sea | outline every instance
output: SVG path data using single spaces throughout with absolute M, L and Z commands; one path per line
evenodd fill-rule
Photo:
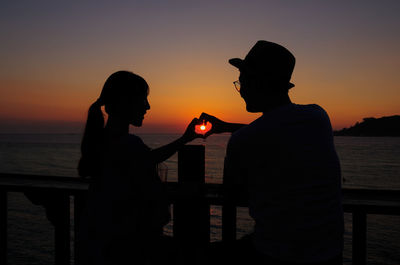
M 81 134 L 0 134 L 0 172 L 60 176 L 78 177 L 76 168 L 80 155 Z M 400 190 L 400 137 L 350 137 L 343 136 L 334 138 L 337 151 L 341 162 L 343 181 L 343 187 L 366 189 L 385 189 Z M 42 206 L 33 205 L 22 193 L 10 192 L 8 206 L 8 258 L 9 264 L 54 264 L 54 229 L 45 216 L 45 212 Z M 367 224 L 367 246 L 368 264 L 376 265 L 391 264 L 396 265 L 400 264 L 400 216 L 380 215 L 368 215 Z M 229 139 L 229 134 L 212 135 L 205 140 L 199 138 L 191 143 L 205 145 L 206 149 L 205 163 L 206 167 L 206 183 L 221 183 L 226 146 Z M 180 135 L 170 134 L 141 134 L 140 136 L 146 144 L 152 148 L 158 147 L 177 139 Z M 254 223 L 248 214 L 247 208 L 238 208 L 238 238 L 251 232 Z M 211 207 L 211 241 L 217 241 L 221 239 L 221 207 Z M 345 241 L 344 264 L 351 264 L 351 247 L 352 225 L 351 214 L 345 214 Z M 167 181 L 177 181 L 177 154 L 163 163 L 168 167 Z M 165 227 L 165 234 L 172 234 L 171 223 Z M 71 224 L 73 227 L 73 214 L 71 210 Z

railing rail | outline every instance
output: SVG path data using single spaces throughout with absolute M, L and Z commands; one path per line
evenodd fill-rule
M 246 207 L 247 203 L 243 201 L 233 202 L 225 200 L 223 196 L 223 184 L 204 184 L 204 147 L 187 147 L 185 155 L 179 155 L 178 182 L 171 182 L 167 184 L 170 203 L 174 204 L 174 236 L 179 236 L 183 240 L 188 240 L 186 232 L 193 233 L 193 224 L 199 226 L 200 233 L 190 237 L 193 243 L 196 236 L 203 243 L 209 241 L 209 205 L 222 205 L 222 236 L 224 241 L 234 240 L 236 236 L 236 206 Z M 33 203 L 45 205 L 47 216 L 54 226 L 55 230 L 55 264 L 70 264 L 70 197 L 74 197 L 74 207 L 75 225 L 78 221 L 82 206 L 90 181 L 81 178 L 0 173 L 0 264 L 7 264 L 7 192 L 23 192 Z M 366 244 L 367 214 L 400 215 L 400 190 L 346 189 L 342 190 L 343 198 L 343 207 L 345 212 L 353 213 L 353 264 L 366 264 Z M 195 222 L 189 227 L 185 227 L 189 219 Z M 190 213 L 186 212 L 191 208 Z

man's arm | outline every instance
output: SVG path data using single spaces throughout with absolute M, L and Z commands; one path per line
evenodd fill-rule
M 205 138 L 212 134 L 217 133 L 232 133 L 243 127 L 247 125 L 248 124 L 233 123 L 229 123 L 221 120 L 213 116 L 206 113 L 202 113 L 198 120 L 202 121 L 211 122 L 212 126 L 211 130 L 207 132 L 204 136 L 204 138 Z

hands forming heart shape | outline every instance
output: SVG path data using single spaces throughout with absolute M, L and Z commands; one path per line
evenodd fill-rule
M 195 126 L 195 131 L 197 134 L 201 134 L 203 135 L 207 133 L 207 132 L 211 130 L 212 126 L 213 125 L 209 122 L 203 121 L 202 123 Z

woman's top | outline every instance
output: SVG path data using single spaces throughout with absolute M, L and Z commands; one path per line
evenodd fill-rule
M 87 249 L 89 264 L 126 264 L 126 259 L 133 261 L 143 260 L 162 233 L 163 226 L 168 223 L 170 217 L 165 187 L 158 177 L 156 163 L 151 160 L 149 147 L 145 145 L 139 137 L 130 134 L 117 139 L 105 138 L 105 142 L 103 158 L 98 165 L 101 169 L 99 175 L 95 176 L 89 188 L 87 210 L 87 221 L 88 227 L 87 231 L 88 249 Z

